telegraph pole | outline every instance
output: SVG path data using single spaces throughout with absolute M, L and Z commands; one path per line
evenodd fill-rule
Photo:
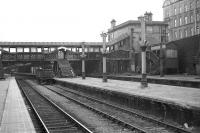
M 103 49 L 102 53 L 103 57 L 103 82 L 107 82 L 106 68 L 106 40 L 107 34 L 106 33 L 102 33 L 101 36 L 103 40 Z

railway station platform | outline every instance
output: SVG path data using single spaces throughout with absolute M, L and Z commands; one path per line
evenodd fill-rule
M 88 77 L 84 80 L 80 77 L 75 78 L 55 78 L 56 82 L 61 85 L 75 89 L 80 91 L 84 90 L 93 95 L 99 96 L 105 99 L 113 100 L 118 102 L 119 104 L 124 105 L 126 104 L 132 108 L 137 108 L 137 109 L 146 111 L 147 113 L 152 112 L 157 115 L 158 114 L 164 119 L 169 118 L 178 123 L 182 125 L 185 123 L 189 123 L 189 125 L 196 123 L 197 125 L 200 121 L 200 89 L 196 88 L 187 87 L 175 86 L 156 84 L 149 83 L 147 88 L 141 88 L 141 83 L 139 82 L 108 79 L 108 82 L 102 82 L 102 79 L 98 78 L 94 78 Z
M 8 77 L 4 80 L 0 80 L 0 133 L 35 133 L 35 129 L 23 99 L 15 79 L 14 77 Z
M 185 87 L 200 88 L 200 76 L 195 75 L 191 75 L 184 74 L 180 75 L 165 75 L 162 77 L 161 77 L 158 75 L 148 75 L 147 78 L 149 83 L 163 84 L 168 85 L 181 86 Z M 127 73 L 123 74 L 113 74 L 107 75 L 109 79 L 123 80 L 128 81 L 141 81 L 141 76 L 140 74 L 136 74 Z M 98 78 L 102 78 L 102 76 L 100 75 L 87 75 L 90 77 Z
M 161 101 L 166 102 L 166 101 L 173 104 L 182 106 L 187 108 L 191 108 L 195 109 L 200 110 L 200 89 L 185 87 L 173 86 L 165 85 L 153 84 L 149 83 L 147 88 L 142 89 L 140 83 L 140 82 L 127 81 L 123 81 L 110 79 L 109 78 L 107 83 L 102 83 L 102 79 L 96 78 L 92 78 L 88 77 L 84 80 L 81 79 L 83 78 L 55 78 L 56 80 L 61 81 L 69 82 L 74 84 L 78 84 L 92 87 L 101 88 L 101 89 L 115 91 L 132 95 L 142 96 L 143 97 L 147 97 Z

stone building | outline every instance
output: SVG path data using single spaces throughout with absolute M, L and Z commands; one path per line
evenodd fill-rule
M 165 0 L 163 5 L 164 21 L 169 24 L 168 28 L 169 30 L 168 35 L 169 41 L 172 41 L 188 37 L 193 36 L 199 33 L 198 27 L 200 27 L 200 0 Z
M 130 62 L 131 68 L 130 66 L 130 71 L 136 71 L 136 67 L 141 64 L 140 63 L 139 58 L 137 58 L 137 52 L 139 55 L 140 51 L 141 29 L 141 26 L 140 17 L 138 17 L 138 20 L 130 20 L 125 22 L 118 25 L 116 25 L 116 20 L 113 19 L 111 22 L 111 26 L 108 30 L 108 43 L 109 51 L 118 50 L 128 50 L 132 51 L 132 57 Z M 148 45 L 155 49 L 155 48 L 159 51 L 161 42 L 167 42 L 167 24 L 162 21 L 153 21 L 153 14 L 150 12 L 146 12 L 144 15 L 146 23 L 146 40 L 148 41 Z

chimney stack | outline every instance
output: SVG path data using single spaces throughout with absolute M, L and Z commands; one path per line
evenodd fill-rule
M 146 12 L 144 15 L 146 22 L 152 22 L 152 18 L 153 14 L 150 12 Z
M 114 28 L 116 25 L 116 20 L 114 18 L 111 22 L 111 28 Z

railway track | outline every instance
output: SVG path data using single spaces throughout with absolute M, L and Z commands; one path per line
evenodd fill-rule
M 173 133 L 191 133 L 191 131 L 183 129 L 183 128 L 175 126 L 171 124 L 154 119 L 146 115 L 123 108 L 119 106 L 114 105 L 109 103 L 103 102 L 103 100 L 97 99 L 93 97 L 89 97 L 88 95 L 81 94 L 80 92 L 73 90 L 65 88 L 67 87 L 55 86 L 44 86 L 47 88 L 56 93 L 74 101 L 94 111 L 104 115 L 106 117 L 114 120 L 124 124 L 131 128 L 135 128 L 140 130 L 144 132 L 153 132 L 151 133 L 159 132 L 168 133 L 166 132 Z M 124 120 L 122 117 L 124 117 L 124 116 L 128 118 Z M 102 108 L 103 106 L 103 110 Z
M 101 133 L 120 133 L 147 133 L 149 132 L 145 130 L 141 128 L 140 128 L 135 125 L 130 124 L 120 120 L 114 117 L 113 116 L 106 113 L 98 110 L 89 106 L 85 105 L 82 103 L 76 101 L 68 97 L 68 98 L 65 97 L 64 99 L 68 99 L 70 102 L 71 104 L 72 102 L 76 103 L 76 106 L 81 106 L 81 109 L 77 111 L 79 111 L 79 113 L 85 113 L 84 109 L 85 110 L 89 111 L 90 113 L 89 115 L 85 114 L 83 114 L 88 116 L 86 117 L 96 117 L 97 115 L 97 119 L 95 120 L 98 120 L 97 123 L 99 122 L 102 123 L 106 123 L 102 125 L 99 125 L 103 127 L 96 127 L 92 125 L 93 126 L 89 126 L 94 129 L 96 133 L 100 132 Z M 54 94 L 54 97 L 54 98 L 59 99 L 58 97 L 64 97 L 59 94 L 51 91 L 50 92 Z M 48 92 L 49 91 L 44 91 L 44 85 L 41 93 L 45 93 L 45 95 L 47 95 L 51 97 Z M 30 85 L 36 87 L 37 85 L 35 83 L 33 84 Z M 105 127 L 107 128 L 105 131 L 103 125 L 107 125 Z M 66 101 L 62 100 L 63 103 Z M 73 105 L 68 105 L 71 106 L 75 106 Z M 48 89 L 46 88 L 46 90 L 50 90 Z M 56 93 L 57 95 L 56 97 L 55 95 Z M 89 125 L 88 122 L 87 125 Z M 58 100 L 57 102 L 59 103 Z M 96 115 L 91 115 L 94 114 Z M 47 93 L 49 94 L 46 94 Z M 96 128 L 98 129 L 95 129 Z M 99 130 L 100 129 L 102 130 Z
M 32 87 L 22 80 L 17 80 L 19 86 L 23 92 L 25 96 L 29 102 L 37 117 L 39 121 L 42 125 L 43 129 L 42 131 L 48 133 L 60 133 L 64 132 L 71 133 L 93 133 L 93 131 L 92 131 L 82 124 L 77 120 L 73 117 L 67 113 L 59 107 L 53 102 L 42 95 L 32 88 Z

